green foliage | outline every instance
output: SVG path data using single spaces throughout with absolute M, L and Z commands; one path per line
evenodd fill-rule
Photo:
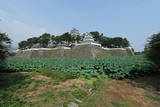
M 52 35 L 48 33 L 43 33 L 45 34 L 40 35 L 42 36 L 29 38 L 27 40 L 21 41 L 22 42 L 18 43 L 19 49 L 23 50 L 26 49 L 31 48 L 35 45 L 37 44 L 40 46 L 38 47 L 46 48 L 49 44 L 50 40 L 54 39 L 54 35 Z
M 105 85 L 105 81 L 109 82 L 109 79 L 105 78 L 99 78 L 101 79 L 97 79 L 97 80 L 93 82 L 93 89 L 94 91 L 98 91 L 102 89 L 102 87 L 103 89 Z
M 8 52 L 9 46 L 10 48 L 11 40 L 6 33 L 0 33 L 0 60 L 4 60 L 6 56 L 6 55 Z
M 72 93 L 74 97 L 75 96 L 77 99 L 84 99 L 82 98 L 86 97 L 86 95 L 88 95 L 86 91 L 81 89 L 80 89 L 78 90 L 77 90 Z
M 121 56 L 119 57 L 113 57 L 101 59 L 89 59 L 69 58 L 42 58 L 44 59 L 38 58 L 28 59 L 22 58 L 8 59 L 7 64 L 8 62 L 8 68 L 7 66 L 6 70 L 15 71 L 37 71 L 41 72 L 42 71 L 46 68 L 48 68 L 51 70 L 47 71 L 46 70 L 46 75 L 49 71 L 49 76 L 51 72 L 55 73 L 60 72 L 66 73 L 70 73 L 77 76 L 78 77 L 83 77 L 87 78 L 98 77 L 101 75 L 107 75 L 112 78 L 118 79 L 129 78 L 133 78 L 152 72 L 154 67 L 154 64 L 146 59 L 145 57 L 141 56 Z
M 124 48 L 130 46 L 130 45 L 129 41 L 125 38 L 119 37 L 110 38 L 110 37 L 103 36 L 103 33 L 100 34 L 100 33 L 96 31 L 94 32 L 90 32 L 93 36 L 93 37 L 95 40 L 96 41 L 100 43 L 103 47 L 114 48 Z
M 28 48 L 28 42 L 26 41 L 20 41 L 22 42 L 18 43 L 19 49 L 22 49 L 23 50 Z
M 154 101 L 160 102 L 160 97 L 159 96 L 155 96 L 147 94 L 144 95 L 144 96 Z
M 0 82 L 1 80 L 0 84 L 1 88 L 0 86 L 0 107 L 21 107 L 27 103 L 24 99 L 16 98 L 18 97 L 13 96 L 13 92 L 14 94 L 17 90 L 18 89 L 26 88 L 32 81 L 28 79 L 29 75 L 22 75 L 17 73 L 13 74 L 5 74 L 1 73 L 0 76 Z
M 42 69 L 41 73 L 46 76 L 51 77 L 55 80 L 60 81 L 65 81 L 69 79 L 73 79 L 77 77 L 71 73 L 65 72 L 60 72 L 50 69 L 45 69 L 47 68 L 43 69 Z
M 55 46 L 63 42 L 67 42 L 68 44 L 67 43 L 68 47 L 71 42 L 75 42 L 76 40 L 78 41 L 80 40 L 80 36 L 77 36 L 75 39 L 71 34 L 67 32 L 59 36 L 55 36 L 48 33 L 45 33 L 39 36 L 40 37 L 34 37 L 26 39 L 28 40 L 22 41 L 19 43 L 18 42 L 19 48 L 19 49 L 24 50 L 24 49 L 33 48 L 34 45 L 39 45 L 36 47 L 46 48 L 51 44 L 55 45 Z
M 160 66 L 160 33 L 156 34 L 155 34 L 150 37 L 148 41 L 148 45 L 147 43 L 145 50 L 147 56 L 159 66 Z
M 19 49 L 23 50 L 26 49 L 35 47 L 40 48 L 40 47 L 42 48 L 46 48 L 51 46 L 48 45 L 52 45 L 51 47 L 55 47 L 61 45 L 70 46 L 75 44 L 72 43 L 79 42 L 85 37 L 82 35 L 83 36 L 79 35 L 72 35 L 68 32 L 66 32 L 61 35 L 55 36 L 48 33 L 45 33 L 39 36 L 40 37 L 34 37 L 26 39 L 28 40 L 22 41 L 17 45 L 19 45 Z M 130 46 L 130 45 L 129 41 L 125 38 L 119 37 L 112 38 L 104 36 L 103 33 L 99 33 L 98 31 L 93 31 L 95 32 L 90 32 L 95 40 L 96 41 L 100 43 L 104 47 L 115 48 L 119 48 L 123 47 L 124 48 Z
M 74 39 L 68 32 L 61 35 L 61 41 L 65 41 L 69 42 L 69 43 L 74 41 Z
M 46 48 L 47 47 L 49 43 L 51 38 L 51 34 L 47 33 L 42 34 L 39 38 L 39 42 L 41 46 L 41 47 Z
M 101 34 L 97 31 L 93 32 L 89 32 L 94 36 L 92 37 L 96 40 L 94 41 L 98 41 L 102 38 L 103 34 Z
M 0 102 L 0 106 L 3 107 L 21 107 L 21 106 L 26 104 L 27 102 L 24 101 L 20 99 L 16 98 L 11 98 L 11 99 L 3 101 Z
M 11 42 L 11 40 L 6 33 L 0 33 L 0 70 L 3 70 L 4 66 L 6 66 L 5 63 L 5 59 L 8 53 L 9 53 L 8 50 L 10 46 Z

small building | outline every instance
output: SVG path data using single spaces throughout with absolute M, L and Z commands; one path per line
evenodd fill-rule
M 84 41 L 82 41 L 78 44 L 76 44 L 76 46 L 83 45 L 89 45 L 87 44 L 94 45 L 102 47 L 100 46 L 102 45 L 96 42 L 91 34 L 92 33 L 88 33 L 88 32 L 82 35 L 84 36 L 83 40 Z

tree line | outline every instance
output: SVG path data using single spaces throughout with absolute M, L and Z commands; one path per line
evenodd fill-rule
M 96 41 L 102 45 L 103 47 L 114 48 L 125 48 L 130 46 L 130 45 L 129 41 L 125 38 L 119 37 L 112 37 L 114 38 L 108 37 L 103 35 L 103 33 L 100 33 L 96 31 L 97 32 L 90 32 L 93 36 L 93 37 L 95 40 Z
M 58 43 L 59 44 L 64 44 L 64 42 L 69 45 L 71 43 L 75 43 L 73 42 L 78 41 L 80 40 L 80 36 L 78 35 L 75 37 L 71 35 L 67 32 L 59 36 L 52 35 L 48 33 L 45 33 L 39 36 L 40 37 L 36 37 L 28 38 L 27 40 L 21 41 L 22 42 L 18 43 L 19 49 L 26 49 L 31 48 L 35 45 L 37 44 L 38 45 L 37 47 L 45 48 L 50 47 L 56 47 Z
M 85 35 L 72 35 L 68 32 L 67 32 L 61 35 L 57 36 L 47 33 L 45 33 L 39 36 L 40 37 L 34 37 L 26 39 L 28 40 L 21 41 L 18 45 L 20 50 L 27 49 L 36 47 L 44 48 L 51 47 L 53 48 L 57 46 L 57 45 L 61 45 L 70 46 L 74 44 L 71 44 L 76 42 L 78 43 L 83 40 L 84 36 Z M 99 43 L 104 47 L 113 48 L 124 48 L 130 46 L 130 45 L 129 41 L 125 38 L 119 37 L 115 37 L 113 38 L 104 36 L 103 33 L 100 33 L 96 31 L 94 32 L 90 32 L 92 35 L 95 41 Z

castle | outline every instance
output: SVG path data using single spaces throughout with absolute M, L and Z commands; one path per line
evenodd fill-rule
M 111 56 L 121 56 L 134 55 L 134 52 L 133 52 L 131 47 L 123 48 L 105 48 L 101 46 L 102 45 L 96 42 L 91 34 L 92 33 L 86 33 L 82 34 L 83 38 L 82 40 L 78 42 L 76 41 L 72 47 L 67 46 L 69 45 L 61 44 L 53 48 L 34 48 L 23 50 L 18 50 L 16 56 L 19 57 L 32 57 L 30 58 L 39 57 L 67 57 L 84 58 L 101 58 Z M 77 35 L 80 35 L 79 31 L 77 29 L 73 28 L 70 32 L 71 35 L 76 38 Z

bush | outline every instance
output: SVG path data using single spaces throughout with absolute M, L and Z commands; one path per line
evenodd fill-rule
M 150 37 L 147 44 L 146 45 L 145 51 L 148 58 L 149 58 L 158 65 L 159 68 L 160 66 L 160 33 L 156 34 L 155 34 Z

